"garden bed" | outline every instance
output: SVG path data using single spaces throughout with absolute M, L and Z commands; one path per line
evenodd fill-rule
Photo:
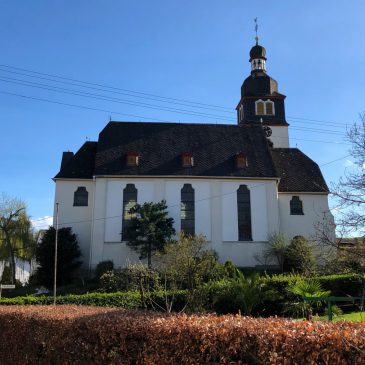
M 0 307 L 0 364 L 185 364 L 354 364 L 365 363 L 365 326 L 359 323 L 345 322 L 334 323 L 324 322 L 299 322 L 278 318 L 253 318 L 229 315 L 225 316 L 207 315 L 170 315 L 145 311 L 130 311 L 117 309 L 80 306 L 6 306 Z

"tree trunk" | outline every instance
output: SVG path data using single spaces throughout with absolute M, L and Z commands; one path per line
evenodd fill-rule
M 16 277 L 16 273 L 15 260 L 14 250 L 12 249 L 11 242 L 8 232 L 5 229 L 4 231 L 6 244 L 9 255 L 10 264 L 11 270 L 11 284 L 15 284 Z
M 152 266 L 152 262 L 151 258 L 152 254 L 151 250 L 152 252 L 152 246 L 150 241 L 148 244 L 148 267 L 150 270 Z

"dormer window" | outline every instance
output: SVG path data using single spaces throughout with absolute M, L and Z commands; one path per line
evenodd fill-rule
M 139 164 L 139 155 L 138 153 L 134 151 L 131 151 L 127 153 L 126 158 L 126 162 L 127 166 L 138 166 Z
M 192 153 L 190 153 L 186 152 L 182 154 L 182 166 L 185 167 L 190 167 L 194 166 L 194 161 Z
M 245 154 L 241 152 L 240 152 L 236 154 L 235 159 L 236 164 L 236 168 L 240 169 L 244 168 L 248 166 L 247 163 L 247 159 Z

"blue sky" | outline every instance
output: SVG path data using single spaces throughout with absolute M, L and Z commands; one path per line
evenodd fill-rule
M 152 97 L 144 94 L 125 95 L 113 93 L 106 94 L 115 98 L 160 106 L 213 114 L 210 118 L 125 104 L 126 101 L 112 102 L 47 90 L 52 86 L 106 95 L 105 91 L 98 91 L 50 81 L 48 76 L 30 73 L 16 68 L 140 92 L 225 107 L 233 111 L 240 97 L 240 86 L 250 71 L 248 53 L 254 42 L 253 19 L 258 16 L 260 43 L 267 48 L 267 69 L 269 74 L 279 82 L 279 91 L 286 95 L 286 112 L 290 125 L 291 147 L 297 146 L 322 166 L 323 173 L 328 183 L 337 180 L 351 163 L 348 153 L 349 147 L 344 140 L 346 127 L 359 120 L 358 114 L 364 110 L 365 56 L 363 21 L 365 2 L 359 0 L 345 1 L 281 1 L 205 0 L 183 1 L 172 0 L 74 1 L 0 1 L 0 165 L 0 192 L 23 199 L 27 204 L 30 215 L 35 219 L 52 214 L 54 191 L 53 177 L 59 168 L 62 151 L 76 151 L 86 139 L 95 140 L 111 116 L 112 120 L 165 120 L 185 122 L 235 123 L 235 115 L 228 109 L 201 109 L 196 105 L 184 106 L 147 99 Z M 78 108 L 32 99 L 28 97 L 104 110 L 100 111 Z M 27 98 L 6 94 L 2 92 L 27 96 Z M 118 113 L 132 114 L 140 117 L 132 117 Z M 25 74 L 44 78 L 30 77 Z

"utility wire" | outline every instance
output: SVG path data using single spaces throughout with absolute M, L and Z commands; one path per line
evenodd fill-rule
M 139 115 L 127 113 L 122 113 L 117 111 L 113 111 L 104 109 L 89 107 L 81 105 L 61 102 L 56 101 L 48 99 L 32 97 L 27 95 L 20 94 L 2 91 L 0 93 L 15 96 L 33 100 L 41 101 L 60 105 L 78 108 L 84 109 L 104 112 L 114 114 L 123 115 L 140 119 L 146 119 L 153 120 L 161 122 L 173 122 L 169 120 L 157 118 L 151 118 Z M 315 130 L 314 128 L 298 127 L 292 127 L 292 129 L 297 129 L 306 132 L 311 133 L 315 132 L 316 133 L 328 134 L 343 135 L 337 131 L 325 130 Z M 206 116 L 206 118 L 217 120 L 217 118 Z M 193 113 L 189 114 L 196 116 L 200 116 L 200 115 Z M 248 121 L 253 121 L 255 120 L 245 119 Z M 225 123 L 229 120 L 224 120 Z M 338 141 L 334 143 L 339 143 Z M 233 118 L 231 121 L 233 122 Z
M 168 100 L 173 104 L 189 106 L 194 105 L 198 108 L 205 108 L 207 109 L 218 108 L 217 111 L 226 112 L 235 114 L 235 112 L 230 108 L 217 105 L 204 103 L 182 99 L 167 97 L 159 95 L 143 92 L 134 91 L 127 89 L 109 86 L 104 84 L 90 82 L 44 73 L 8 65 L 0 64 L 0 71 L 10 73 L 17 74 L 29 77 L 52 81 L 86 88 L 125 95 L 163 102 L 168 102 Z M 316 119 L 292 116 L 286 116 L 290 119 L 297 119 L 301 120 L 327 124 L 337 124 L 341 126 L 347 125 L 344 122 L 320 120 Z M 68 82 L 60 81 L 61 80 L 66 80 L 76 82 L 77 84 Z M 14 71 L 12 70 L 18 70 L 26 72 L 27 74 Z M 116 92 L 115 90 L 121 90 L 123 93 Z M 85 86 L 88 85 L 97 86 L 97 88 L 89 86 Z M 154 97 L 149 99 L 148 96 Z M 43 75 L 41 76 L 34 76 L 36 75 Z M 52 80 L 48 77 L 54 78 Z M 43 76 L 49 76 L 47 77 L 41 77 Z
M 81 92 L 72 89 L 62 88 L 55 86 L 44 84 L 31 82 L 18 79 L 11 78 L 5 77 L 0 77 L 0 80 L 6 82 L 30 87 L 62 93 L 95 99 L 98 100 L 107 101 L 141 107 L 157 110 L 160 110 L 196 116 L 200 116 L 211 119 L 219 119 L 234 122 L 234 119 L 229 118 L 225 116 L 207 113 L 202 113 L 197 111 L 191 110 L 171 108 L 158 105 L 154 105 L 146 103 L 135 102 L 131 100 L 122 99 L 107 97 L 101 94 L 97 94 Z M 332 130 L 326 129 L 315 128 L 311 126 L 305 127 L 300 126 L 294 128 L 310 131 L 321 131 L 321 132 L 341 135 L 344 134 L 339 131 Z M 340 128 L 338 127 L 331 127 L 334 128 Z
M 150 96 L 161 99 L 168 100 L 176 102 L 182 102 L 191 104 L 196 105 L 212 107 L 222 109 L 226 109 L 231 111 L 231 108 L 224 107 L 216 105 L 198 102 L 182 99 L 168 97 L 162 96 L 155 94 L 143 92 L 139 92 L 127 89 L 116 87 L 90 82 L 60 76 L 44 73 L 34 71 L 16 67 L 7 65 L 0 64 L 0 67 L 14 69 L 24 71 L 35 74 L 49 76 L 58 79 L 72 81 L 82 84 L 90 85 L 107 88 L 113 90 L 119 90 L 138 95 Z M 58 80 L 53 80 L 56 81 Z

